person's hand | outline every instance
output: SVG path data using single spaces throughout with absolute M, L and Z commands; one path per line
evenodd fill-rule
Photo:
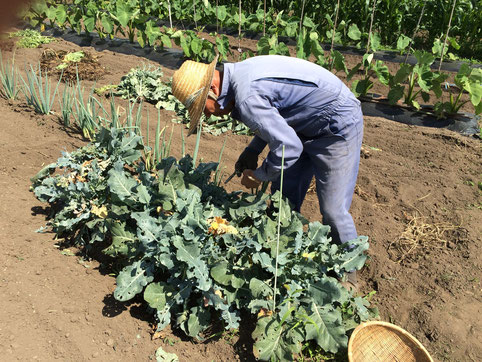
M 235 170 L 237 175 L 240 176 L 243 172 L 243 171 L 247 169 L 254 170 L 257 168 L 258 154 L 247 147 L 241 154 L 235 164 Z
M 245 169 L 243 172 L 243 176 L 241 180 L 241 184 L 247 188 L 250 189 L 254 189 L 258 188 L 261 183 L 261 181 L 257 179 L 254 175 L 254 170 L 250 169 Z

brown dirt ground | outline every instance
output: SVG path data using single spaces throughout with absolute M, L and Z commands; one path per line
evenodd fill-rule
M 377 291 L 371 302 L 379 308 L 381 319 L 398 324 L 419 339 L 436 359 L 442 361 L 482 361 L 481 332 L 481 261 L 479 249 L 482 232 L 482 193 L 477 184 L 482 181 L 481 142 L 443 129 L 416 128 L 379 118 L 365 117 L 364 151 L 352 211 L 359 233 L 370 237 L 369 261 L 360 276 L 362 292 Z M 252 360 L 249 330 L 241 329 L 238 337 L 229 335 L 204 343 L 195 343 L 185 339 L 175 332 L 167 331 L 161 339 L 151 340 L 152 320 L 138 300 L 127 304 L 114 301 L 115 280 L 99 261 L 86 259 L 76 249 L 62 250 L 52 234 L 33 232 L 45 223 L 45 205 L 38 202 L 29 190 L 31 177 L 45 164 L 53 162 L 60 156 L 60 151 L 74 149 L 86 143 L 75 131 L 62 127 L 56 115 L 40 116 L 27 107 L 22 94 L 18 101 L 10 102 L 0 99 L 0 184 L 1 275 L 0 279 L 0 360 L 145 361 L 151 359 L 159 346 L 178 355 L 181 361 L 223 361 Z M 108 72 L 95 86 L 117 83 L 130 68 L 149 62 L 144 59 L 107 50 L 101 53 L 88 46 L 84 49 L 96 55 Z M 229 139 L 223 158 L 226 171 L 230 173 L 239 154 L 249 141 L 249 137 L 228 135 Z M 202 135 L 201 156 L 205 160 L 217 160 L 224 136 Z M 17 49 L 16 62 L 21 71 L 27 63 L 37 64 L 43 49 Z M 301 211 L 312 220 L 320 219 L 316 196 L 310 192 Z M 397 246 L 408 240 L 417 240 L 416 248 L 401 261 Z M 179 157 L 181 125 L 171 124 L 174 130 L 172 153 Z M 57 50 L 77 51 L 81 47 L 61 40 L 48 46 Z M 169 123 L 172 113 L 161 111 L 162 120 Z M 228 185 L 230 190 L 242 188 L 236 179 Z M 192 152 L 195 138 L 189 137 L 187 150 Z M 172 76 L 173 70 L 164 68 L 165 76 Z M 12 54 L 7 50 L 3 54 L 6 59 Z M 94 83 L 85 81 L 87 90 Z M 148 104 L 151 115 L 156 111 Z

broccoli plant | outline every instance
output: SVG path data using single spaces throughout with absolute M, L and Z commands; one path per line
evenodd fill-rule
M 55 163 L 48 166 L 32 179 L 33 191 L 38 198 L 54 206 L 49 225 L 59 237 L 71 237 L 82 246 L 107 241 L 109 245 L 104 249 L 105 253 L 119 259 L 125 265 L 118 275 L 114 297 L 120 301 L 127 301 L 140 294 L 154 313 L 158 332 L 170 324 L 192 338 L 202 340 L 208 328 L 217 320 L 227 329 L 239 328 L 242 311 L 257 317 L 257 325 L 253 333 L 255 355 L 262 360 L 290 360 L 301 351 L 303 344 L 311 340 L 326 351 L 335 353 L 347 347 L 348 333 L 359 323 L 372 317 L 373 313 L 365 299 L 351 295 L 332 275 L 342 276 L 346 272 L 361 268 L 366 260 L 367 238 L 362 236 L 343 245 L 331 244 L 329 227 L 317 222 L 310 223 L 300 214 L 292 210 L 287 200 L 277 194 L 270 196 L 262 190 L 256 194 L 237 192 L 229 193 L 212 180 L 218 166 L 215 162 L 195 164 L 189 155 L 177 160 L 172 157 L 163 158 L 154 168 L 147 168 L 142 157 L 143 144 L 140 137 L 128 131 L 115 128 L 109 131 L 103 129 L 92 143 L 72 153 L 66 153 Z

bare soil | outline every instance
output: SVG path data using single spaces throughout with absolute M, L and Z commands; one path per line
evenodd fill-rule
M 380 310 L 380 318 L 403 327 L 421 341 L 437 361 L 482 361 L 481 281 L 482 191 L 478 183 L 482 182 L 481 141 L 445 130 L 408 126 L 380 118 L 365 117 L 365 132 L 359 178 L 351 209 L 360 235 L 367 235 L 370 239 L 369 261 L 360 274 L 362 293 L 376 292 L 371 301 Z M 29 191 L 31 177 L 44 165 L 55 161 L 63 150 L 72 150 L 87 143 L 75 130 L 62 126 L 57 115 L 41 116 L 34 113 L 21 95 L 19 100 L 11 102 L 0 99 L 0 216 L 0 269 L 0 360 L 143 361 L 154 359 L 155 350 L 161 346 L 168 352 L 175 352 L 182 361 L 253 361 L 249 324 L 233 335 L 228 333 L 203 343 L 189 341 L 176 331 L 167 331 L 160 338 L 152 340 L 153 319 L 139 299 L 127 304 L 114 301 L 115 279 L 102 261 L 90 259 L 74 248 L 65 249 L 50 233 L 34 233 L 44 223 L 48 210 Z M 90 51 L 107 71 L 95 86 L 115 84 L 132 68 L 149 62 L 144 58 L 109 50 L 99 51 L 60 40 L 47 46 L 58 51 Z M 232 173 L 234 162 L 251 138 L 229 134 L 223 161 L 227 172 Z M 202 134 L 200 156 L 205 160 L 217 160 L 224 136 Z M 16 49 L 15 61 L 21 71 L 28 64 L 37 64 L 44 49 Z M 172 152 L 179 157 L 181 125 L 170 123 L 173 113 L 161 110 L 161 119 L 174 129 Z M 314 193 L 309 193 L 301 212 L 311 220 L 319 220 L 318 202 Z M 228 185 L 229 190 L 242 189 L 238 178 Z M 189 136 L 187 152 L 193 152 L 195 138 Z M 173 70 L 162 65 L 166 77 L 172 76 Z M 13 53 L 4 49 L 3 55 L 7 60 Z M 152 105 L 145 105 L 145 111 L 156 112 Z M 86 81 L 86 93 L 94 83 Z M 59 111 L 57 100 L 55 110 Z

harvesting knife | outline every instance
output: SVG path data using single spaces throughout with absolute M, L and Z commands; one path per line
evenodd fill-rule
M 227 184 L 236 174 L 238 177 L 242 174 L 240 173 L 236 170 L 225 180 L 225 182 L 223 183 Z

